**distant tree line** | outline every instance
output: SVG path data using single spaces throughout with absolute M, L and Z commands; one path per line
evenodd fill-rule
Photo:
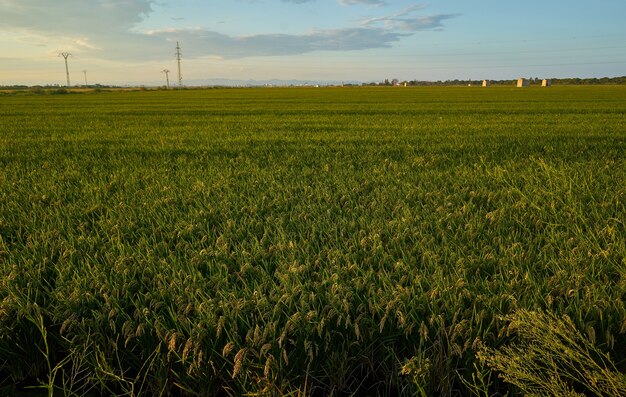
M 56 84 L 52 85 L 35 85 L 31 86 L 25 85 L 0 85 L 0 89 L 7 90 L 18 90 L 37 89 L 41 88 L 42 89 L 69 88 L 67 87 Z M 82 85 L 77 85 L 70 88 L 85 88 L 83 87 L 92 88 L 120 88 L 120 86 L 110 85 L 95 84 L 91 84 L 86 86 Z
M 552 84 L 577 85 L 583 85 L 587 84 L 591 85 L 612 84 L 626 84 L 626 76 L 622 76 L 620 77 L 615 77 L 611 78 L 607 77 L 599 78 L 583 78 L 585 79 L 577 78 L 551 79 Z
M 461 80 L 457 79 L 451 80 L 425 81 L 419 80 L 401 81 L 396 78 L 390 79 L 386 79 L 380 82 L 376 82 L 362 83 L 363 86 L 456 86 L 481 85 L 483 80 Z M 626 84 L 626 75 L 619 77 L 585 78 L 548 78 L 552 85 L 613 85 Z M 0 90 L 9 91 L 25 91 L 32 94 L 53 93 L 65 93 L 63 87 L 56 85 L 37 86 L 17 85 L 12 85 L 4 86 L 0 85 Z M 510 80 L 489 80 L 491 85 L 496 85 L 508 86 L 516 84 L 517 78 Z M 97 90 L 123 88 L 119 86 L 96 84 L 78 88 L 89 88 Z M 542 78 L 534 77 L 528 79 L 531 85 L 541 85 Z M 201 89 L 206 88 L 227 88 L 223 86 L 218 86 L 214 87 L 196 87 Z M 346 86 L 353 86 L 359 84 L 343 84 Z M 141 88 L 146 89 L 143 85 Z
M 419 80 L 403 81 L 396 79 L 385 79 L 384 81 L 367 83 L 363 84 L 369 86 L 447 86 L 454 86 L 481 85 L 483 80 L 462 80 L 456 79 L 452 80 L 424 81 Z M 581 85 L 626 84 L 626 76 L 619 77 L 587 78 L 548 78 L 552 85 Z M 492 85 L 516 85 L 517 78 L 512 80 L 489 80 Z M 531 85 L 540 85 L 543 78 L 534 77 L 529 79 Z

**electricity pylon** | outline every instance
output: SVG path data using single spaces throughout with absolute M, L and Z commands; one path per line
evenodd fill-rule
M 63 57 L 65 61 L 66 74 L 67 82 L 67 87 L 70 87 L 70 76 L 69 72 L 68 63 L 67 59 L 72 56 L 72 54 L 68 52 L 62 52 L 57 56 Z
M 176 57 L 178 68 L 178 83 L 179 87 L 182 87 L 182 83 L 181 64 L 181 49 L 179 45 L 179 43 L 177 40 L 176 53 Z
M 166 86 L 168 90 L 170 88 L 169 79 L 169 74 L 170 70 L 166 69 L 160 71 L 166 75 Z

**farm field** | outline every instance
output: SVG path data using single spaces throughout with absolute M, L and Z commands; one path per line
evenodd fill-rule
M 482 395 L 550 395 L 549 390 L 595 392 L 580 365 L 571 367 L 581 378 L 567 376 L 570 361 L 583 356 L 600 366 L 585 365 L 591 377 L 613 379 L 598 388 L 607 395 L 625 392 L 626 354 L 626 86 L 552 87 L 548 89 L 499 87 L 393 88 L 271 88 L 89 93 L 60 95 L 0 96 L 0 394 L 35 391 L 50 395 Z M 554 381 L 550 387 L 519 374 L 536 369 Z

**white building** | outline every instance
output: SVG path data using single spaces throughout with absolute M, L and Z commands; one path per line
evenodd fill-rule
M 528 80 L 524 78 L 519 78 L 517 81 L 517 87 L 529 87 L 530 84 L 529 80 Z

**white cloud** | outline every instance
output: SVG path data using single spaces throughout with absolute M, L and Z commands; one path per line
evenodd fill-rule
M 125 31 L 133 27 L 152 11 L 152 0 L 63 0 L 63 2 L 52 2 L 48 0 L 4 0 L 0 5 L 0 25 L 5 29 L 27 30 L 51 33 L 78 34 L 85 33 L 104 35 L 112 31 Z
M 214 56 L 229 59 L 257 56 L 271 56 L 303 54 L 315 51 L 348 51 L 390 47 L 405 37 L 417 31 L 442 27 L 443 20 L 455 17 L 452 15 L 412 16 L 424 6 L 411 6 L 389 16 L 372 18 L 362 21 L 361 26 L 337 29 L 316 30 L 300 34 L 263 34 L 243 36 L 229 35 L 205 28 L 187 29 L 160 29 L 147 32 L 138 31 L 137 25 L 152 12 L 153 0 L 62 0 L 63 5 L 45 0 L 0 0 L 0 32 L 19 32 L 29 38 L 32 47 L 36 43 L 44 47 L 41 53 L 54 54 L 61 50 L 72 52 L 76 56 L 85 56 L 106 60 L 164 60 L 173 58 L 175 42 L 180 41 L 183 47 L 183 56 L 187 58 Z M 381 0 L 338 0 L 343 4 L 382 5 Z M 315 0 L 282 0 L 283 2 L 300 3 Z

